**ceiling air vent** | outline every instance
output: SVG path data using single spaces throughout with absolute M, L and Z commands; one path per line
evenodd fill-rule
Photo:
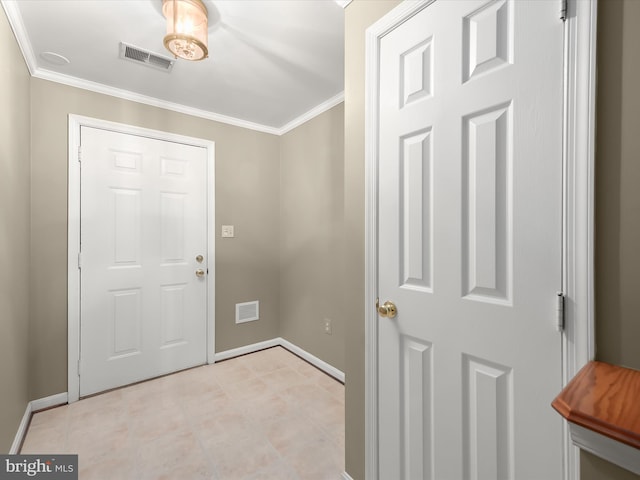
M 171 71 L 174 65 L 175 61 L 174 59 L 157 54 L 123 42 L 120 42 L 120 58 L 126 60 L 141 64 L 152 68 L 167 72 Z

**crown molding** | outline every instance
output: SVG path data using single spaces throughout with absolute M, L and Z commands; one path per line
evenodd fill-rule
M 274 127 L 253 122 L 171 102 L 129 91 L 117 88 L 40 68 L 36 68 L 32 75 L 33 77 L 66 85 L 143 104 L 213 121 L 261 132 L 281 136 L 344 101 L 344 91 L 320 104 L 281 127 Z
M 338 5 L 344 9 L 345 8 L 353 1 L 351 0 L 334 0 Z
M 343 91 L 318 105 L 300 116 L 291 121 L 279 129 L 278 135 L 282 135 L 290 131 L 321 114 L 344 101 L 344 91 Z
M 34 53 L 28 38 L 24 24 L 17 5 L 17 1 L 0 0 L 0 5 L 2 5 L 11 28 L 13 32 L 26 63 L 28 69 L 32 77 L 36 69 L 37 65 Z
M 116 88 L 99 83 L 85 80 L 51 71 L 45 69 L 37 68 L 33 74 L 33 77 L 42 79 L 90 91 L 160 108 L 201 118 L 219 122 L 275 135 L 280 135 L 279 129 L 273 127 L 251 122 L 233 117 L 223 115 L 212 112 L 167 101 L 122 89 Z

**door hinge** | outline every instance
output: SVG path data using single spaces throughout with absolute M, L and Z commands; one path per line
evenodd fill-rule
M 561 292 L 557 292 L 556 301 L 556 327 L 560 332 L 564 331 L 565 323 L 565 295 Z
M 80 377 L 80 375 L 81 363 L 80 358 L 77 363 L 77 373 L 79 377 Z
M 78 162 L 81 162 L 82 158 L 82 147 L 80 146 L 78 146 Z
M 81 269 L 81 252 L 79 252 L 78 255 L 78 269 Z
M 566 21 L 567 17 L 568 1 L 569 0 L 560 0 L 560 18 L 562 21 Z

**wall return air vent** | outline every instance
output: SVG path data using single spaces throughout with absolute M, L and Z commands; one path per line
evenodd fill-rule
M 259 301 L 253 301 L 251 302 L 240 303 L 236 304 L 236 324 L 258 320 L 259 318 Z
M 166 72 L 170 72 L 175 64 L 175 59 L 154 53 L 120 41 L 120 52 L 119 57 L 122 59 L 133 62 Z

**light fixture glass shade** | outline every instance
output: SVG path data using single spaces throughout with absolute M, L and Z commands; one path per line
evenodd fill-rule
M 207 9 L 201 0 L 163 0 L 162 10 L 167 22 L 167 33 L 164 39 L 164 45 L 174 56 L 189 60 L 201 60 L 208 57 L 208 24 Z

